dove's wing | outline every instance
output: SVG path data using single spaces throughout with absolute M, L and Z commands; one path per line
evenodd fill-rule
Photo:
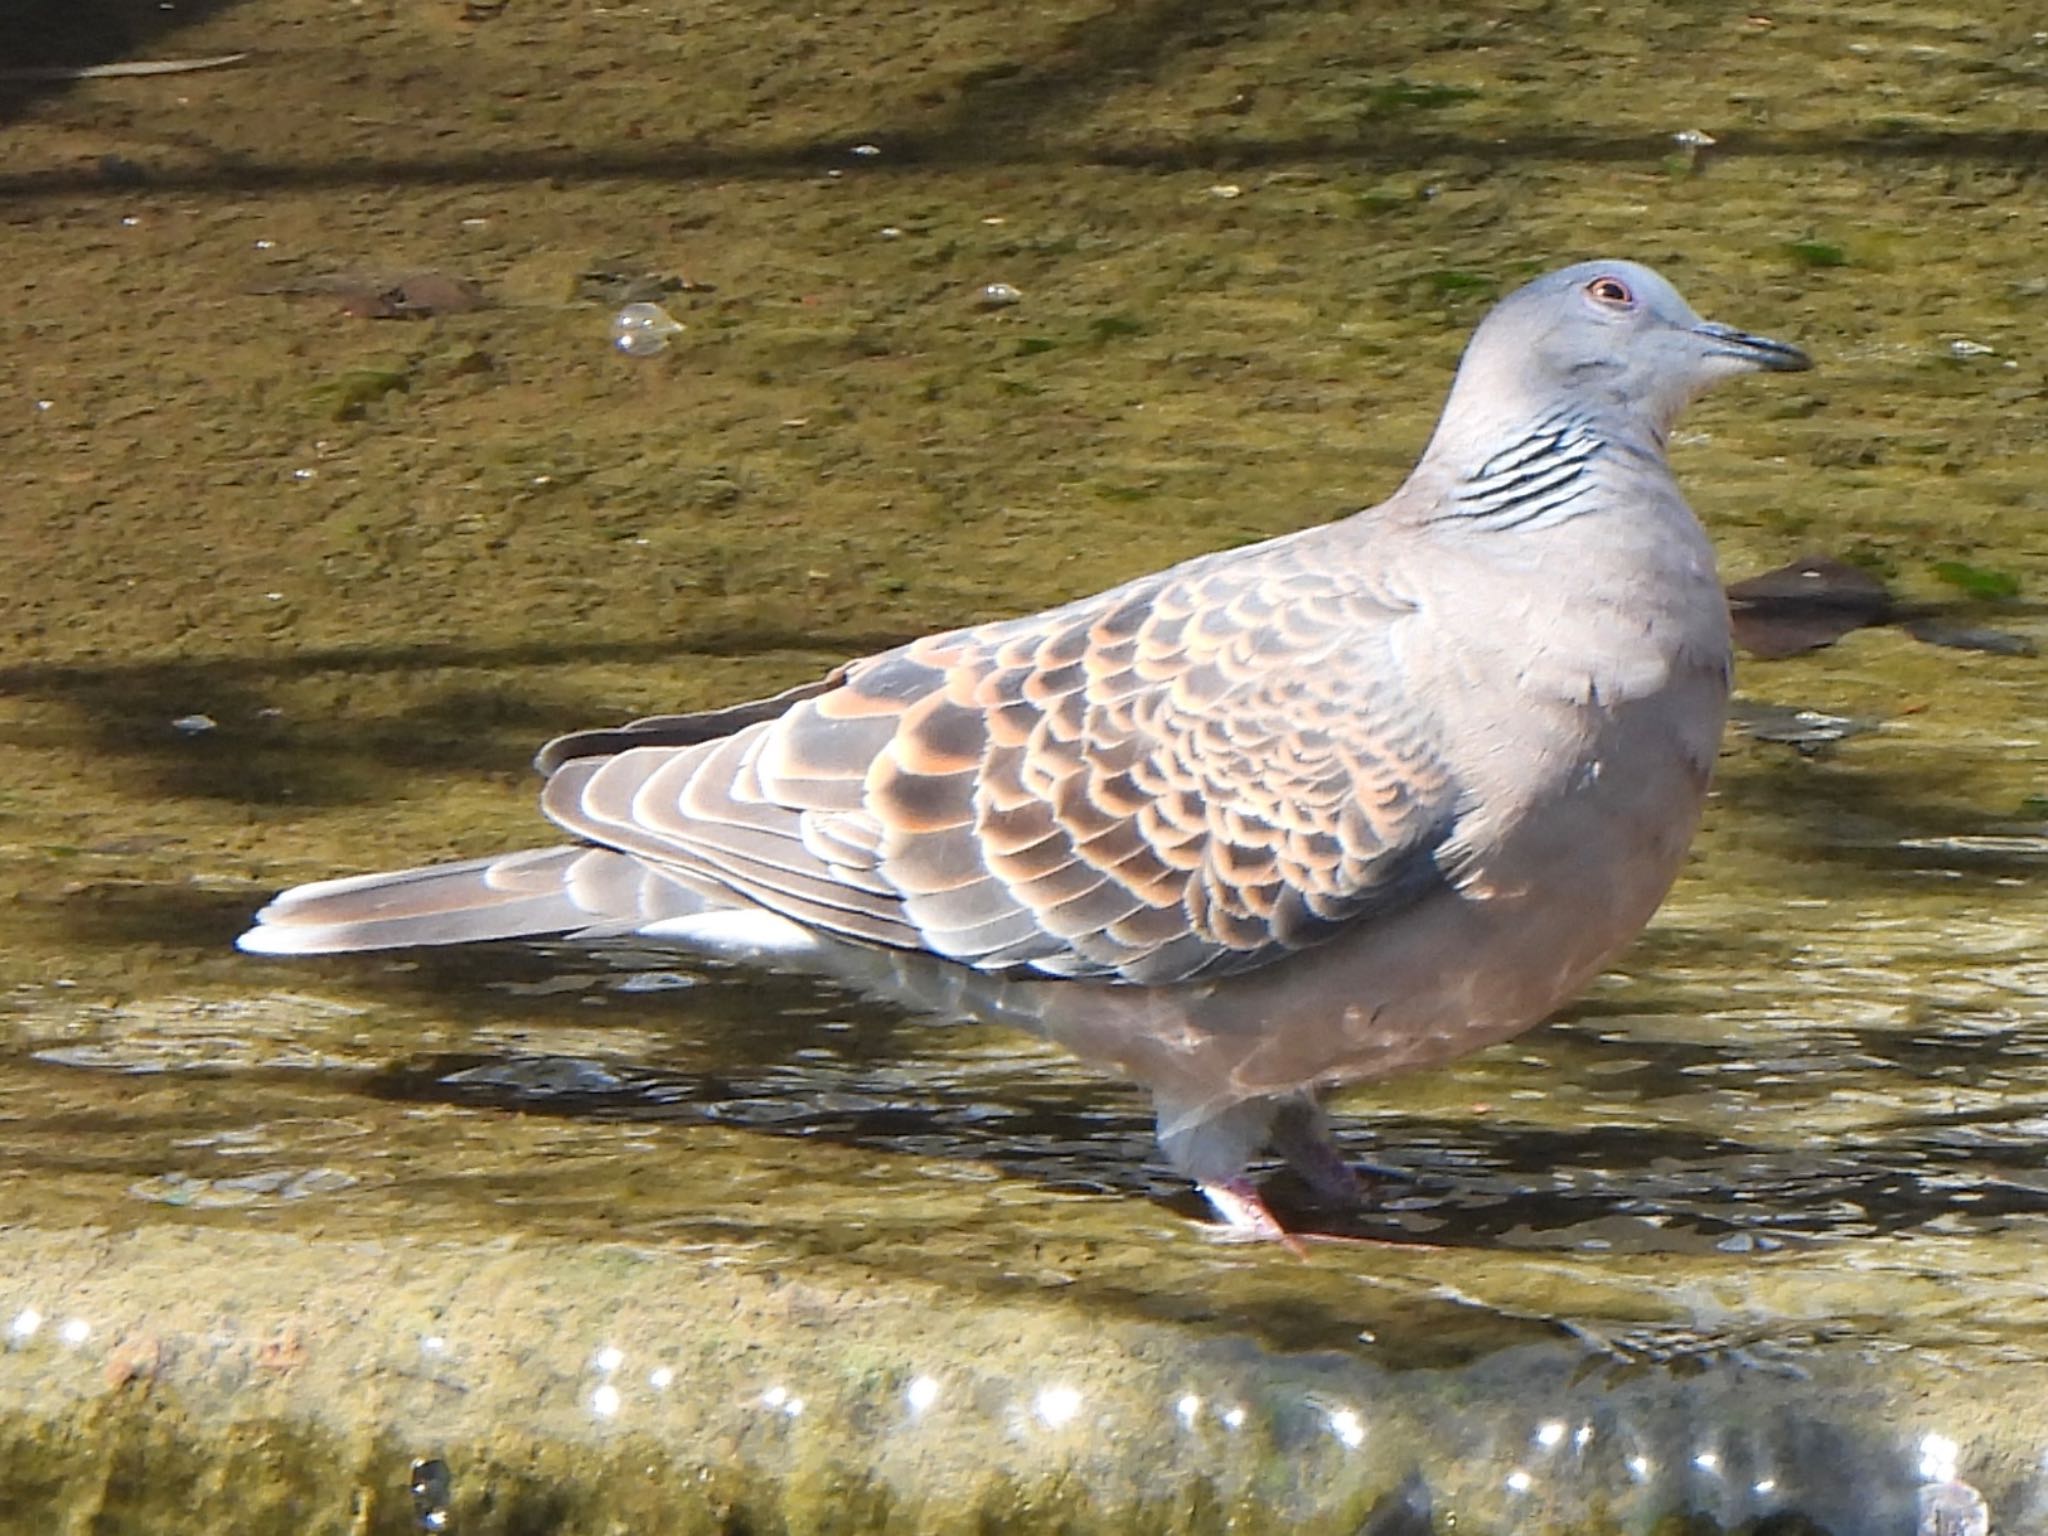
M 1435 858 L 1459 815 L 1459 791 L 1431 746 L 1431 723 L 1405 687 L 1393 648 L 1414 607 L 1373 588 L 1354 567 L 1315 560 L 1325 541 L 1295 538 L 1194 562 L 1048 613 L 929 637 L 757 706 L 569 738 L 547 750 L 546 812 L 562 826 L 840 938 L 931 952 L 987 970 L 1167 983 L 1242 971 L 1317 942 L 1358 918 L 1405 903 L 1444 880 Z

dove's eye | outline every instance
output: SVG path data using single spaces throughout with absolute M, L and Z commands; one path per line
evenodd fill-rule
M 1620 279 L 1610 275 L 1597 277 L 1588 283 L 1585 290 L 1596 302 L 1608 307 L 1625 310 L 1634 307 L 1635 298 L 1629 286 Z

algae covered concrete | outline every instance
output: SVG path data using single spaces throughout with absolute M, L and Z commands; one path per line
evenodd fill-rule
M 2048 1514 L 2037 1436 L 2038 1373 L 2009 1366 L 1955 1372 L 1822 1350 L 1791 1370 L 1754 1360 L 1701 1360 L 1685 1373 L 1600 1362 L 1565 1340 L 1512 1344 L 1459 1367 L 1388 1371 L 1346 1352 L 1278 1353 L 1226 1330 L 1077 1316 L 1055 1296 L 966 1303 L 948 1288 L 841 1267 L 750 1274 L 707 1254 L 630 1245 L 309 1240 L 227 1230 L 41 1233 L 14 1230 L 0 1265 L 0 1286 L 53 1307 L 32 1330 L 17 1321 L 0 1358 L 9 1529 L 49 1531 L 885 1531 L 1350 1532 L 1641 1530 L 1676 1508 L 1693 1511 L 1692 1529 L 1913 1530 L 1924 1495 L 1926 1447 L 1899 1414 L 1973 1433 L 1972 1487 L 2024 1531 Z
M 1520 1531 L 2027 1532 L 2044 1516 L 2048 1043 L 2048 684 L 2040 662 L 2048 572 L 2047 34 L 2025 6 L 1602 7 L 1123 4 L 571 5 L 290 1 L 34 4 L 0 17 L 0 892 L 0 1528 L 34 1531 Z M 1818 551 L 1848 558 L 2005 649 L 1936 649 L 1892 628 L 1738 675 L 1750 702 L 1874 723 L 1831 749 L 1731 737 L 1697 859 L 1649 935 L 1560 1022 L 1446 1071 L 1349 1095 L 1339 1135 L 1375 1172 L 1375 1204 L 1311 1254 L 1220 1245 L 1153 1153 L 1144 1105 L 1038 1040 L 903 1017 L 819 985 L 645 952 L 529 948 L 278 965 L 234 954 L 231 937 L 278 885 L 536 840 L 531 748 L 559 730 L 754 696 L 928 628 L 1055 603 L 1177 558 L 1322 521 L 1385 494 L 1423 441 L 1464 338 L 1493 295 L 1542 267 L 1610 251 L 1658 264 L 1706 314 L 1807 346 L 1815 373 L 1721 392 L 1689 416 L 1672 454 L 1732 577 Z M 429 271 L 477 284 L 485 306 L 374 320 L 381 296 Z M 617 307 L 651 293 L 686 327 L 655 357 L 611 349 Z M 53 67 L 236 55 L 198 73 L 53 79 Z

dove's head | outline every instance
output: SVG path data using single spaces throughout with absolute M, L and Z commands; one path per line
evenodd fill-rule
M 1806 354 L 1786 343 L 1701 319 L 1672 285 L 1646 266 L 1619 259 L 1576 264 L 1538 278 L 1502 299 L 1484 319 L 1467 348 L 1441 430 L 1497 436 L 1508 422 L 1578 405 L 1663 437 L 1688 401 L 1721 379 L 1755 370 L 1796 371 L 1812 366 Z

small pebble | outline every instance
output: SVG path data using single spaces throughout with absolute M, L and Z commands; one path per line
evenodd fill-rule
M 624 993 L 641 993 L 685 989 L 697 986 L 699 979 L 677 971 L 657 970 L 634 972 L 612 984 L 612 991 Z
M 1672 136 L 1674 142 L 1685 148 L 1697 148 L 1711 146 L 1718 142 L 1715 138 L 1702 130 L 1694 129 L 1676 131 Z
M 173 729 L 185 735 L 198 735 L 217 729 L 217 722 L 209 716 L 202 714 L 191 714 L 174 719 L 171 723 Z
M 979 303 L 986 308 L 1001 308 L 1017 304 L 1022 298 L 1021 291 L 1008 283 L 996 282 L 985 285 L 979 292 Z
M 1837 715 L 1815 710 L 1738 698 L 1730 708 L 1731 726 L 1759 741 L 1789 746 L 1805 754 L 1817 753 L 1837 742 L 1878 729 L 1876 720 Z
M 856 156 L 864 158 L 872 158 L 880 156 L 882 152 L 879 146 L 869 143 L 863 143 L 853 147 L 851 153 Z
M 1948 349 L 1952 356 L 1964 358 L 1991 355 L 1995 354 L 1995 347 L 1965 338 L 1957 338 L 1949 342 Z

